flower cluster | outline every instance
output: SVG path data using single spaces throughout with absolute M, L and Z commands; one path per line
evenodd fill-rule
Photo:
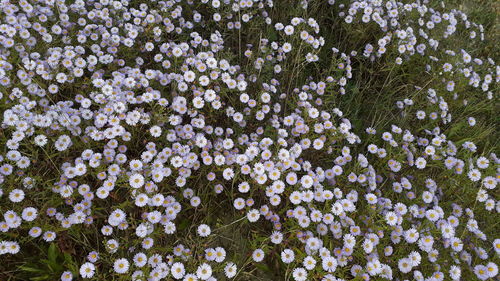
M 67 260 L 56 278 L 107 280 L 127 276 L 134 280 L 224 280 L 251 277 L 252 269 L 279 263 L 278 280 L 429 280 L 493 280 L 498 277 L 500 241 L 486 223 L 498 219 L 500 204 L 496 191 L 499 161 L 491 144 L 473 142 L 482 136 L 481 131 L 462 138 L 458 130 L 475 131 L 482 118 L 474 115 L 473 103 L 493 103 L 495 85 L 500 79 L 500 69 L 491 58 L 474 57 L 472 50 L 456 49 L 456 40 L 482 41 L 485 35 L 483 27 L 468 20 L 466 13 L 419 1 L 302 1 L 290 8 L 290 1 L 250 0 L 179 0 L 140 2 L 125 0 L 15 0 L 0 1 L 0 94 L 2 117 L 0 140 L 4 147 L 0 155 L 0 255 L 13 259 L 37 245 L 70 243 L 72 262 Z M 357 63 L 385 63 L 394 69 L 409 66 L 432 78 L 425 84 L 413 86 L 409 95 L 399 96 L 387 113 L 398 115 L 388 123 L 358 122 L 339 106 L 354 93 Z M 328 31 L 327 20 L 309 11 L 330 10 L 346 33 L 361 31 L 373 34 L 361 48 L 340 42 Z M 240 234 L 245 244 L 224 237 L 229 229 Z M 287 8 L 285 17 L 275 12 Z

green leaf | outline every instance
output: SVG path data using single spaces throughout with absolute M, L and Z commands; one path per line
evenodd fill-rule
M 48 260 L 52 263 L 57 263 L 56 260 L 57 257 L 56 246 L 54 243 L 51 243 L 48 250 Z
M 34 268 L 26 266 L 18 266 L 20 267 L 17 267 L 23 271 L 32 272 L 42 272 L 45 271 L 37 268 Z
M 267 265 L 266 264 L 258 263 L 253 264 L 256 265 L 254 266 L 265 272 L 271 272 L 271 271 Z
M 66 263 L 72 264 L 72 258 L 70 254 L 66 253 L 64 253 L 64 259 Z
M 46 274 L 47 275 L 44 275 L 36 277 L 31 277 L 30 280 L 35 281 L 50 280 L 50 276 Z
M 185 220 L 181 221 L 181 222 L 178 227 L 179 230 L 183 230 L 188 227 L 188 226 L 190 222 L 189 220 Z

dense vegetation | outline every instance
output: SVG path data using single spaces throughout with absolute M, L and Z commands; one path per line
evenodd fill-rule
M 498 45 L 498 2 L 490 0 L 409 1 L 371 0 L 358 1 L 340 0 L 171 0 L 167 1 L 105 0 L 1 0 L 0 5 L 0 147 L 0 280 L 332 280 L 498 280 L 500 200 L 496 187 L 500 179 L 498 151 Z

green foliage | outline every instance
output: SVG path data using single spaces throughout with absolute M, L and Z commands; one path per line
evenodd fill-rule
M 55 243 L 50 243 L 48 247 L 39 246 L 40 254 L 33 255 L 31 258 L 26 258 L 24 263 L 16 268 L 20 271 L 13 280 L 47 281 L 45 280 L 58 280 L 63 272 L 69 269 L 72 273 L 77 274 L 78 270 L 78 267 L 74 260 L 72 255 L 68 253 L 63 253 Z

